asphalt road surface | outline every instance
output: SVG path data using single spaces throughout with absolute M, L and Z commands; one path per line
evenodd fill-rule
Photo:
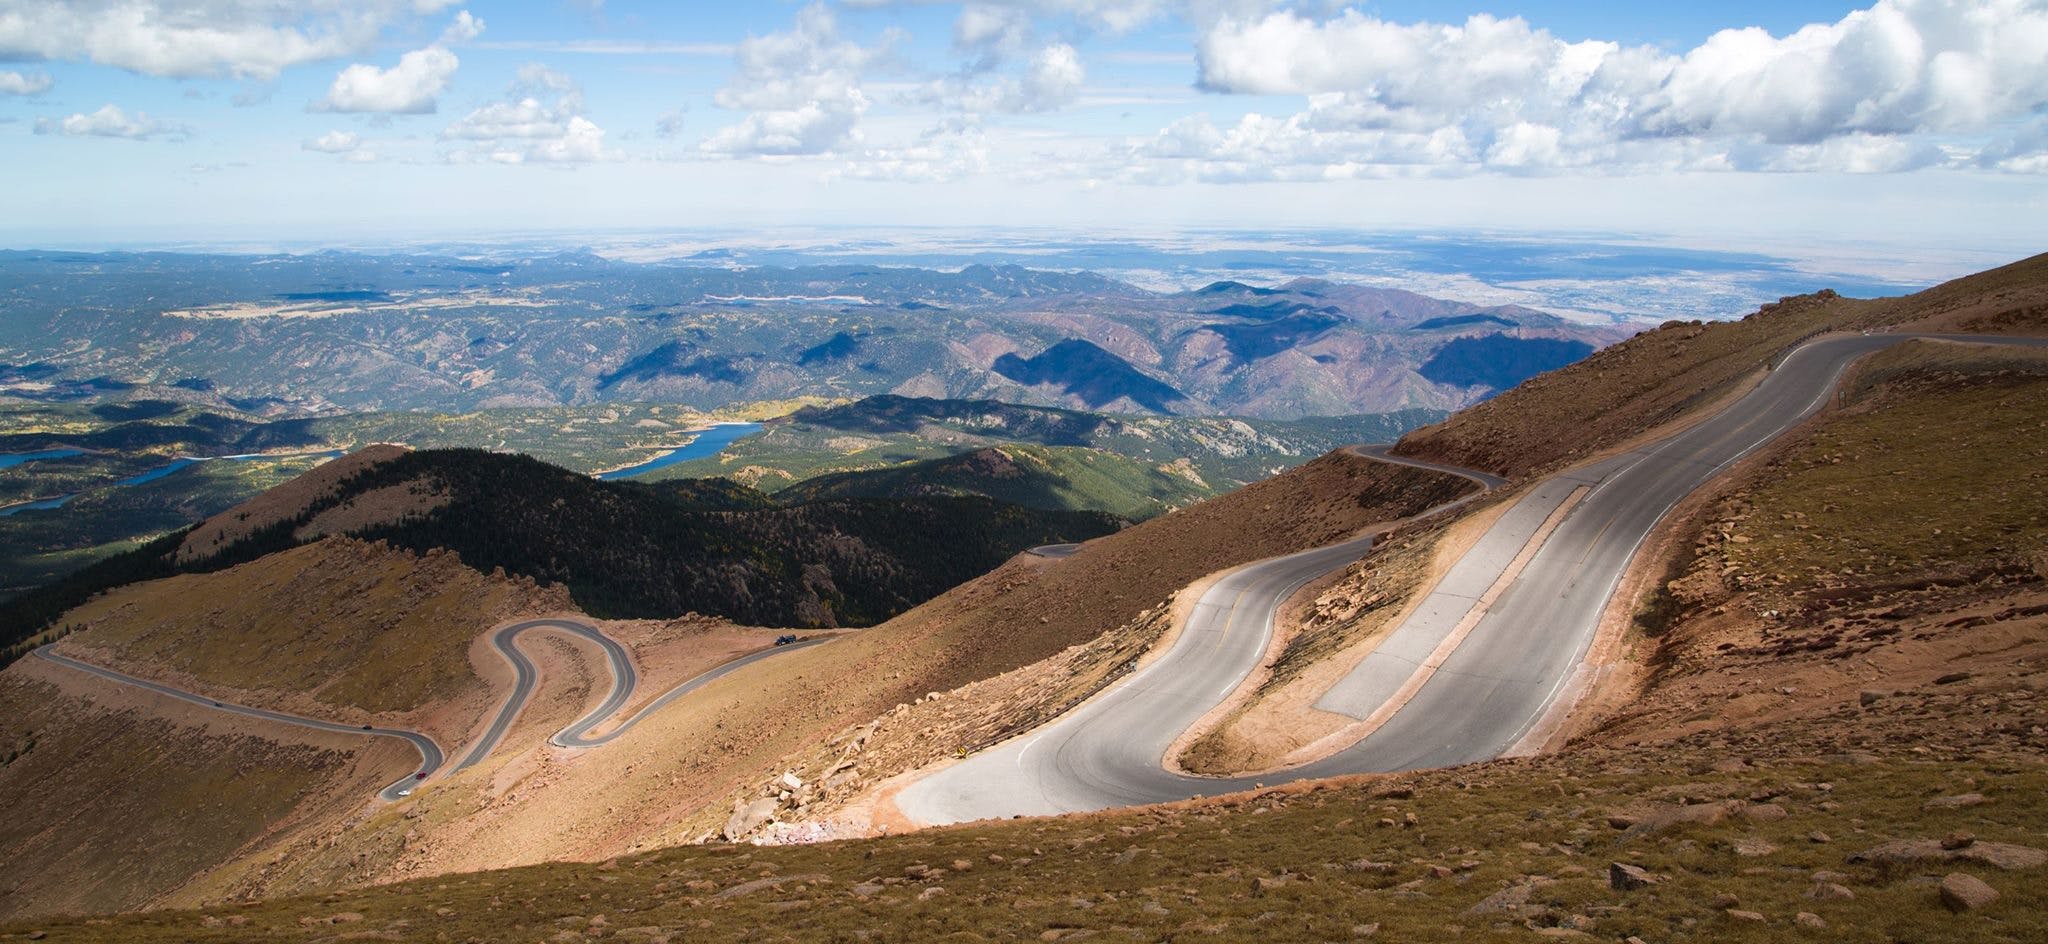
M 118 683 L 140 688 L 196 705 L 239 715 L 324 731 L 347 734 L 400 739 L 409 743 L 421 754 L 418 770 L 384 788 L 378 795 L 382 800 L 395 801 L 401 791 L 409 790 L 425 775 L 431 775 L 444 761 L 443 751 L 430 737 L 414 731 L 348 725 L 309 718 L 221 701 L 131 676 L 52 652 L 54 643 L 34 649 L 34 654 L 40 658 Z
M 1880 334 L 1823 338 L 1801 345 L 1777 363 L 1757 388 L 1720 413 L 1655 444 L 1537 483 L 1499 518 L 1405 622 L 1318 704 L 1363 719 L 1414 678 L 1432 652 L 1442 657 L 1411 696 L 1360 741 L 1319 761 L 1258 777 L 1216 778 L 1186 776 L 1165 770 L 1165 753 L 1180 734 L 1230 694 L 1264 656 L 1278 606 L 1300 586 L 1361 556 L 1371 542 L 1361 539 L 1256 563 L 1224 577 L 1202 597 L 1178 642 L 1155 663 L 1061 718 L 919 780 L 899 793 L 895 802 L 910 819 L 929 824 L 1102 809 L 1237 791 L 1289 780 L 1444 766 L 1497 758 L 1543 717 L 1592 644 L 1600 614 L 1637 549 L 1672 506 L 1734 462 L 1819 410 L 1850 363 L 1860 356 L 1912 337 L 2043 345 L 2048 339 Z M 1576 492 L 1579 497 L 1530 555 L 1523 555 L 1542 526 Z M 1436 652 L 1457 626 L 1470 622 L 1468 633 L 1446 656 Z M 1499 590 L 1490 607 L 1474 609 L 1490 587 Z M 1506 573 L 1518 556 L 1527 557 L 1518 573 Z
M 515 669 L 515 686 L 484 735 L 454 769 L 463 770 L 485 759 L 511 727 L 539 681 L 536 666 L 513 646 L 517 636 L 534 629 L 554 629 L 589 639 L 605 651 L 612 675 L 612 689 L 601 704 L 550 738 L 550 743 L 567 748 L 590 748 L 607 743 L 676 699 L 733 671 L 780 654 L 830 642 L 833 637 L 812 638 L 759 651 L 722 664 L 669 690 L 603 735 L 591 736 L 589 731 L 630 703 L 639 679 L 625 648 L 588 623 L 565 619 L 541 619 L 506 626 L 493 635 L 493 645 Z M 406 740 L 419 751 L 419 769 L 379 791 L 378 798 L 393 802 L 435 773 L 446 761 L 442 749 L 429 736 L 415 731 L 342 724 L 225 702 L 87 663 L 56 653 L 51 643 L 33 651 L 37 657 L 115 682 L 144 689 L 202 707 L 323 731 Z

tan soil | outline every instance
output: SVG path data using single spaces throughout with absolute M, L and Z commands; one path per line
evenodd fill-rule
M 178 563 L 187 563 L 203 558 L 262 529 L 297 518 L 316 501 L 335 492 L 343 481 L 361 472 L 405 454 L 408 450 L 399 445 L 374 444 L 330 461 L 202 522 L 189 534 L 176 553 Z
M 435 482 L 421 479 L 366 491 L 321 512 L 293 532 L 293 537 L 299 541 L 309 541 L 330 535 L 357 533 L 377 526 L 396 523 L 420 517 L 451 502 L 453 498 Z

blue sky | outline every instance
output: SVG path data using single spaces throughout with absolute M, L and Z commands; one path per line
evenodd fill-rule
M 1259 0 L 988 0 L 984 2 L 659 3 L 378 0 L 0 0 L 0 169 L 9 179 L 0 245 L 408 239 L 521 232 L 762 226 L 1033 226 L 1059 230 L 1326 226 L 1634 231 L 1712 243 L 1862 243 L 2013 253 L 2040 249 L 2048 176 L 2048 1 L 1885 0 L 1872 4 L 1276 3 Z

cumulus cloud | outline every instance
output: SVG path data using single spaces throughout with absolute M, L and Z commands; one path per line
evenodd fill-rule
M 131 116 L 116 105 L 108 104 L 91 113 L 76 113 L 60 119 L 44 118 L 38 120 L 34 130 L 36 134 L 54 134 L 119 138 L 143 140 L 161 136 L 166 137 L 181 138 L 189 136 L 190 130 L 185 126 L 156 119 L 143 112 L 137 112 Z
M 302 141 L 302 149 L 330 154 L 343 154 L 357 150 L 361 141 L 356 133 L 333 130 L 315 138 Z
M 461 61 L 447 46 L 452 43 L 472 40 L 483 31 L 484 23 L 466 11 L 461 11 L 434 44 L 402 54 L 397 64 L 388 69 L 361 63 L 349 65 L 337 75 L 324 98 L 310 106 L 314 111 L 395 114 L 425 114 L 437 111 L 439 94 L 445 91 Z
M 2015 120 L 2048 107 L 2048 5 L 2034 0 L 1880 0 L 1873 7 L 1778 38 L 1756 28 L 1723 31 L 1681 55 L 1601 41 L 1567 42 L 1520 19 L 1475 15 L 1462 24 L 1395 23 L 1352 10 L 1318 21 L 1290 11 L 1218 18 L 1197 40 L 1199 85 L 1213 92 L 1308 95 L 1310 109 L 1269 129 L 1281 142 L 1272 157 L 1306 162 L 1382 161 L 1385 148 L 1454 132 L 1470 146 L 1447 153 L 1449 162 L 1515 171 L 1584 167 L 1612 170 L 1702 168 L 1879 172 L 1952 162 L 1957 156 L 1918 138 L 1947 134 L 1995 135 Z M 1245 143 L 1219 132 L 1217 148 Z M 1225 149 L 1196 157 L 1232 160 Z
M 930 82 L 906 97 L 911 101 L 974 113 L 1027 113 L 1053 111 L 1071 104 L 1078 99 L 1085 80 L 1085 70 L 1074 47 L 1064 43 L 1053 43 L 1033 53 L 1021 74 L 991 78 L 969 74 L 950 76 Z
M 10 0 L 0 12 L 0 59 L 84 60 L 152 76 L 272 79 L 289 66 L 342 56 L 368 48 L 389 24 L 449 7 L 451 0 Z
M 49 75 L 42 73 L 26 73 L 11 71 L 0 71 L 0 94 L 15 95 L 34 95 L 39 94 L 53 87 L 54 83 Z
M 733 79 L 713 99 L 722 108 L 750 111 L 739 123 L 717 130 L 701 144 L 706 152 L 733 155 L 801 155 L 826 153 L 855 143 L 859 120 L 871 103 L 860 86 L 863 72 L 888 58 L 904 36 L 893 30 L 876 46 L 868 47 L 840 37 L 835 15 L 820 3 L 801 9 L 791 30 L 746 39 L 735 52 L 737 66 Z
M 449 126 L 442 134 L 443 138 L 484 142 L 484 157 L 502 163 L 589 163 L 613 158 L 604 145 L 605 131 L 586 116 L 582 90 L 569 76 L 535 63 L 521 68 L 504 99 L 481 106 Z
M 485 27 L 484 20 L 473 16 L 468 10 L 462 10 L 443 32 L 438 40 L 440 45 L 455 45 L 473 41 L 481 35 Z

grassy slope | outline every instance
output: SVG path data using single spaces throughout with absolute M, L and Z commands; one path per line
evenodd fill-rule
M 1971 622 L 1953 612 L 2001 611 L 2002 601 L 2048 596 L 2048 564 L 1948 587 L 1923 580 L 1946 570 L 1950 529 L 2004 528 L 2003 511 L 1942 501 L 1952 489 L 2038 472 L 2037 464 L 1947 461 L 1979 450 L 2032 447 L 2047 384 L 2033 368 L 1913 362 L 1933 355 L 1904 350 L 1874 363 L 1856 405 L 1778 448 L 1748 482 L 1744 510 L 1695 522 L 1702 534 L 1730 537 L 1680 545 L 1681 558 L 1720 574 L 1726 549 L 1805 547 L 1832 561 L 1838 539 L 1810 526 L 1822 505 L 1863 523 L 1925 513 L 1850 597 L 1832 576 L 1795 579 L 1695 602 L 1653 646 L 1664 670 L 1640 707 L 1558 755 L 1098 816 L 990 824 L 811 848 L 677 848 L 600 865 L 558 864 L 194 913 L 164 913 L 52 928 L 52 941 L 310 940 L 345 929 L 300 923 L 356 913 L 359 928 L 494 939 L 585 932 L 598 914 L 605 929 L 647 928 L 639 940 L 749 940 L 768 926 L 795 940 L 846 940 L 855 930 L 888 927 L 897 940 L 1054 940 L 1084 930 L 1187 941 L 1348 939 L 1375 925 L 1382 940 L 1534 938 L 1527 928 L 1578 927 L 1603 939 L 1778 941 L 1801 939 L 2015 941 L 2048 937 L 2048 897 L 2039 868 L 2007 871 L 1974 862 L 1864 863 L 1853 856 L 1887 841 L 1972 833 L 1976 842 L 2048 846 L 2048 775 L 2038 745 L 2039 701 L 2048 683 L 2048 610 Z M 1827 625 L 1842 598 L 1898 627 L 1846 659 L 1800 644 L 1730 654 L 1732 633 L 1789 638 Z M 1845 449 L 1937 466 L 1878 490 L 1845 479 Z M 1941 907 L 1929 878 L 1973 873 L 2002 894 L 1985 912 L 1955 915 Z M 1638 863 L 1668 880 L 1644 891 L 1615 892 L 1604 879 L 1610 861 Z M 1730 800 L 1743 812 L 1719 822 L 1657 826 L 1679 809 Z M 2040 514 L 2000 547 L 2039 549 L 2048 538 Z M 1760 615 L 1768 601 L 1803 606 L 1788 628 Z M 1482 900 L 1526 885 L 1526 905 L 1488 910 Z M 1821 901 L 1807 894 L 1821 880 L 1845 886 L 1854 898 Z M 1930 806 L 1928 800 L 1970 792 L 1986 797 L 1979 806 Z M 1876 686 L 1889 693 L 1865 706 L 1856 691 Z M 1800 912 L 1822 920 L 1826 930 L 1795 925 Z M 208 928 L 223 915 L 246 923 Z
M 481 684 L 469 667 L 467 652 L 472 640 L 495 624 L 518 615 L 565 607 L 567 601 L 526 581 L 496 579 L 462 565 L 452 554 L 434 553 L 424 556 L 349 539 L 330 538 L 216 573 L 183 575 L 115 590 L 68 614 L 65 621 L 83 626 L 68 643 L 103 651 L 146 675 L 169 669 L 217 686 L 310 694 L 322 703 L 370 712 L 411 711 Z
M 1824 331 L 1913 326 L 1945 331 L 2048 334 L 2048 254 L 1896 299 L 1854 300 L 1827 293 L 1789 298 L 1738 321 L 1706 324 L 1675 322 L 1605 349 L 1572 366 L 1537 377 L 1497 397 L 1459 412 L 1450 420 L 1412 432 L 1402 439 L 1399 452 L 1519 477 L 1563 466 L 1717 401 L 1798 340 Z
M 233 854 L 333 779 L 346 773 L 354 759 L 349 753 L 278 743 L 251 736 L 209 732 L 126 710 L 113 710 L 61 692 L 50 685 L 9 671 L 0 680 L 0 791 L 10 812 L 0 819 L 0 914 L 133 909 Z

